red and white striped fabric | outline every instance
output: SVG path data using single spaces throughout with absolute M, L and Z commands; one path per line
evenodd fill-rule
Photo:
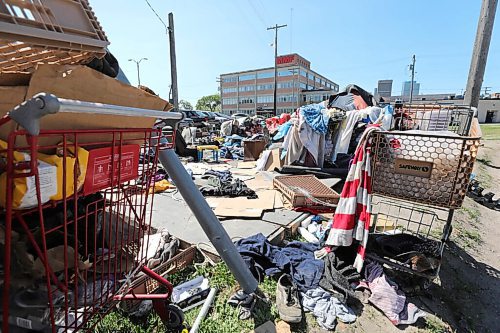
M 365 255 L 365 250 L 368 238 L 370 221 L 371 197 L 371 140 L 370 136 L 372 132 L 380 130 L 378 126 L 374 125 L 367 128 L 363 134 L 359 142 L 342 191 L 333 219 L 333 224 L 328 237 L 326 241 L 326 245 L 335 246 L 350 246 L 354 239 L 360 241 L 355 261 L 353 266 L 360 272 L 363 266 Z

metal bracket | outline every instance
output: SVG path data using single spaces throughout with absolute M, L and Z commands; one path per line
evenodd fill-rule
M 10 118 L 14 120 L 24 128 L 32 135 L 38 135 L 40 131 L 40 123 L 39 119 L 48 114 L 54 114 L 58 112 L 60 108 L 60 104 L 56 96 L 45 93 L 41 93 L 34 96 L 30 99 L 17 106 L 8 114 Z

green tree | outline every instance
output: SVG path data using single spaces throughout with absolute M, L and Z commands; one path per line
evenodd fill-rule
M 179 104 L 179 109 L 184 110 L 193 110 L 193 107 L 191 103 L 185 100 L 180 100 L 178 104 Z
M 221 109 L 220 105 L 221 103 L 219 94 L 214 94 L 212 95 L 204 96 L 200 98 L 197 102 L 196 107 L 197 110 L 215 111 L 220 111 Z

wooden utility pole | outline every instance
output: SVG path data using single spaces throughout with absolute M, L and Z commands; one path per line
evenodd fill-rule
M 275 30 L 275 39 L 274 46 L 275 50 L 274 67 L 274 92 L 273 111 L 275 117 L 277 114 L 277 51 L 278 33 L 278 29 L 288 26 L 286 25 L 279 25 L 275 24 L 275 25 L 276 26 L 267 28 L 267 30 Z
M 416 60 L 415 55 L 413 55 L 412 60 L 412 64 L 410 65 L 411 75 L 410 92 L 410 97 L 409 102 L 411 105 L 413 98 L 414 80 L 415 68 L 415 64 Z
M 177 112 L 178 108 L 178 94 L 177 75 L 176 60 L 175 43 L 174 26 L 173 13 L 168 13 L 168 20 L 169 24 L 168 29 L 169 36 L 170 52 L 171 77 L 172 100 L 174 108 Z
M 477 107 L 479 102 L 481 88 L 483 81 L 489 48 L 494 22 L 497 5 L 497 0 L 483 0 L 480 14 L 474 47 L 470 66 L 468 79 L 464 99 L 465 104 L 473 107 Z

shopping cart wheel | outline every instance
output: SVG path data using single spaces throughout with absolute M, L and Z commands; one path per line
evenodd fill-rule
M 165 326 L 170 329 L 177 329 L 182 330 L 183 326 L 184 318 L 184 314 L 182 310 L 178 307 L 174 305 L 170 304 L 168 306 L 167 304 L 168 316 L 168 320 L 164 322 Z

